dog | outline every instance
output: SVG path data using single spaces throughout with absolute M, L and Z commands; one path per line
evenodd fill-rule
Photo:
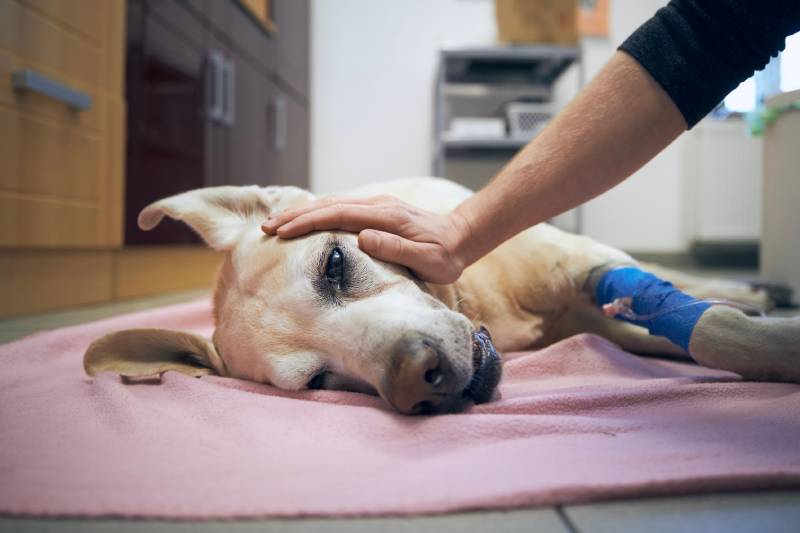
M 89 376 L 107 370 L 134 379 L 174 370 L 195 376 L 215 374 L 271 384 L 282 389 L 336 389 L 379 395 L 401 414 L 457 412 L 495 397 L 502 367 L 496 352 L 538 349 L 577 333 L 594 333 L 636 354 L 687 357 L 686 351 L 662 337 L 650 335 L 644 328 L 606 316 L 593 301 L 593 276 L 611 265 L 637 265 L 636 260 L 620 250 L 543 223 L 522 232 L 467 268 L 457 282 L 445 286 L 421 282 L 408 269 L 373 259 L 359 250 L 356 235 L 340 232 L 319 232 L 288 241 L 265 235 L 259 227 L 268 215 L 315 200 L 310 192 L 291 186 L 225 186 L 194 190 L 155 202 L 139 213 L 139 227 L 149 231 L 166 216 L 190 225 L 211 247 L 224 253 L 213 296 L 215 329 L 212 340 L 188 333 L 154 329 L 129 330 L 113 333 L 94 342 L 85 353 L 84 366 Z M 760 319 L 747 316 L 734 307 L 714 306 L 702 315 L 692 339 L 691 354 L 701 364 L 738 372 L 749 379 L 800 381 L 800 323 L 795 319 Z M 368 186 L 350 196 L 392 195 L 421 208 L 442 213 L 452 209 L 473 193 L 460 185 L 440 178 L 410 178 Z M 770 303 L 765 293 L 741 283 L 699 280 L 651 264 L 646 268 L 696 297 L 722 297 L 765 308 Z

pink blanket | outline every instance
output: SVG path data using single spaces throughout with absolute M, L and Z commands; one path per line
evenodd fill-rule
M 185 518 L 213 518 L 331 515 L 400 515 L 566 503 L 625 497 L 763 488 L 800 487 L 800 385 L 743 383 L 735 375 L 680 363 L 636 357 L 597 337 L 580 335 L 540 351 L 507 355 L 501 400 L 458 415 L 410 418 L 391 413 L 380 399 L 356 394 L 324 391 L 289 393 L 264 385 L 217 377 L 194 379 L 169 371 L 160 383 L 125 384 L 109 373 L 92 380 L 83 375 L 81 356 L 90 341 L 107 332 L 130 327 L 165 327 L 211 334 L 210 304 L 205 300 L 40 334 L 0 347 L 0 513 Z

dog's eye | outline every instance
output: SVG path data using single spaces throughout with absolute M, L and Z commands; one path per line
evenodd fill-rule
M 329 282 L 339 288 L 341 288 L 344 274 L 344 256 L 341 250 L 337 247 L 332 250 L 328 258 L 326 269 L 326 277 Z
M 326 372 L 320 372 L 313 377 L 307 384 L 307 388 L 313 390 L 318 390 L 323 389 L 325 377 Z

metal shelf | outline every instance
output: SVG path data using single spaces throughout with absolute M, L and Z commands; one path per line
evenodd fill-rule
M 516 150 L 521 148 L 530 142 L 530 140 L 507 138 L 454 138 L 450 137 L 445 134 L 442 138 L 445 149 L 483 149 L 490 150 L 507 149 Z
M 580 46 L 546 45 L 498 45 L 492 46 L 447 47 L 440 50 L 434 97 L 434 149 L 433 174 L 453 179 L 473 188 L 481 187 L 513 157 L 514 153 L 526 145 L 531 139 L 454 137 L 450 129 L 455 118 L 505 117 L 508 103 L 515 102 L 553 103 L 553 85 L 572 64 L 578 64 L 577 88 L 583 85 L 583 72 Z M 565 229 L 581 232 L 580 211 L 576 210 L 574 214 L 575 223 L 556 224 Z
M 550 98 L 550 87 L 545 85 L 515 84 L 469 83 L 444 83 L 442 87 L 442 92 L 444 97 L 465 98 L 484 98 L 492 96 L 507 96 L 511 98 L 523 96 L 522 97 L 545 100 Z
M 574 62 L 580 59 L 580 47 L 551 45 L 521 46 L 503 45 L 488 47 L 446 48 L 440 51 L 440 64 L 444 66 L 443 82 L 510 84 L 519 84 L 549 86 Z
M 581 48 L 577 46 L 569 46 L 552 44 L 530 45 L 513 45 L 509 44 L 503 45 L 498 44 L 494 46 L 464 47 L 447 46 L 441 49 L 441 57 L 448 57 L 474 59 L 523 59 L 527 60 L 536 59 L 567 59 L 578 60 L 581 56 Z

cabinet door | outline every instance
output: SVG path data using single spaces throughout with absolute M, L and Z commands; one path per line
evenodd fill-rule
M 309 27 L 310 9 L 309 0 L 273 0 L 272 15 L 278 31 L 275 37 L 274 45 L 276 50 L 276 67 L 277 75 L 303 97 L 308 97 L 309 41 Z
M 127 62 L 127 90 L 129 106 L 129 120 L 126 171 L 126 244 L 198 242 L 196 236 L 181 223 L 166 221 L 150 232 L 140 231 L 136 221 L 139 212 L 148 204 L 164 197 L 203 186 L 205 171 L 205 73 L 206 63 L 203 25 L 176 0 L 160 0 L 156 2 L 129 0 Z
M 65 5 L 61 2 L 0 0 L 0 181 L 0 246 L 30 247 L 93 246 L 119 245 L 121 238 L 121 200 L 124 122 L 125 114 L 122 89 L 124 3 L 120 1 L 90 0 Z M 44 78 L 58 86 L 60 91 L 43 92 L 43 87 L 34 83 Z M 86 101 L 70 100 L 77 93 L 91 97 L 91 107 L 82 107 Z
M 226 67 L 230 64 L 234 65 L 232 70 L 227 75 L 232 77 L 235 84 L 236 68 L 232 60 L 232 53 L 230 47 L 218 38 L 215 33 L 209 32 L 207 44 L 204 51 L 206 68 L 205 93 L 205 115 L 204 130 L 205 162 L 203 186 L 219 186 L 229 184 L 230 180 L 230 126 L 226 117 L 226 110 L 229 105 L 233 105 L 234 118 L 237 111 L 235 99 L 226 93 L 232 85 L 226 82 Z
M 259 70 L 267 74 L 275 69 L 275 58 L 274 35 L 270 34 L 262 22 L 254 20 L 249 7 L 240 4 L 237 9 L 230 9 L 230 32 L 228 32 L 231 42 L 239 54 L 241 54 Z
M 270 94 L 265 89 L 265 76 L 247 59 L 239 53 L 228 59 L 233 66 L 233 89 L 232 115 L 229 125 L 229 164 L 228 183 L 234 185 L 266 185 L 270 183 L 267 170 L 268 156 L 268 107 Z
M 282 91 L 272 86 L 273 97 L 270 107 L 270 154 L 272 158 L 270 166 L 272 184 L 293 185 L 307 189 L 309 185 L 308 171 L 309 165 L 309 138 L 308 113 L 305 107 Z

